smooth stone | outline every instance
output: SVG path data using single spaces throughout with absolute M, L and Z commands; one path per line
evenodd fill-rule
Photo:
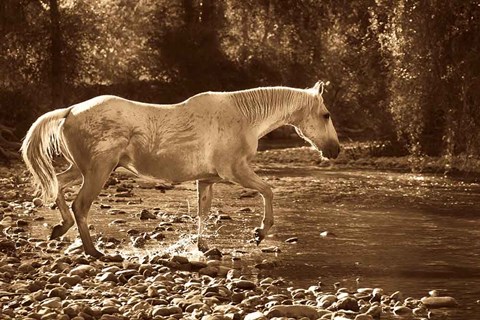
M 57 297 L 53 297 L 43 301 L 41 304 L 41 306 L 48 308 L 54 309 L 58 309 L 62 307 L 61 298 Z
M 87 277 L 88 276 L 92 276 L 97 274 L 97 271 L 95 267 L 88 265 L 80 265 L 70 270 L 69 275 L 74 276 L 72 275 L 77 275 L 83 278 Z
M 374 319 L 371 315 L 367 314 L 359 314 L 353 319 L 356 320 L 372 320 Z
M 118 279 L 116 275 L 111 272 L 106 272 L 102 274 L 98 276 L 97 275 L 97 280 L 101 282 L 118 282 Z
M 439 291 L 434 289 L 435 290 L 432 290 L 428 292 L 430 294 L 428 295 L 432 297 L 436 297 L 440 296 L 440 292 Z
M 378 305 L 373 305 L 367 310 L 366 314 L 370 315 L 374 318 L 376 319 L 381 317 L 382 311 L 382 307 Z
M 120 313 L 119 308 L 116 306 L 105 306 L 101 308 L 100 311 L 103 314 L 109 314 Z
M 280 248 L 279 248 L 276 246 L 269 246 L 271 247 L 266 247 L 261 249 L 262 252 L 267 253 L 277 253 L 281 252 Z
M 126 269 L 124 270 L 120 270 L 115 273 L 115 275 L 120 276 L 122 276 L 128 279 L 129 278 L 135 275 L 137 275 L 139 274 L 137 270 L 133 269 Z
M 116 254 L 112 255 L 105 255 L 99 258 L 101 259 L 98 260 L 105 262 L 123 262 L 124 260 L 124 258 L 119 254 Z
M 238 280 L 233 283 L 236 288 L 246 290 L 252 290 L 256 288 L 256 284 L 254 282 L 246 280 Z
M 452 297 L 448 296 L 444 296 L 442 297 L 422 297 L 421 302 L 428 308 L 433 308 L 452 307 L 456 307 L 458 306 L 458 302 Z
M 402 301 L 403 299 L 403 294 L 399 291 L 398 291 L 394 292 L 394 293 L 390 295 L 390 299 L 397 301 Z
M 330 306 L 335 302 L 337 301 L 337 297 L 334 295 L 325 295 L 320 299 L 318 303 L 320 307 L 324 308 L 328 308 Z
M 291 244 L 299 242 L 298 241 L 298 237 L 291 237 L 285 240 L 286 243 L 291 243 Z
M 62 276 L 59 278 L 59 282 L 60 284 L 64 284 L 66 283 L 70 285 L 70 286 L 74 286 L 82 282 L 82 278 L 78 275 L 74 275 L 72 276 Z
M 157 219 L 157 216 L 149 211 L 150 210 L 144 209 L 143 209 L 140 214 L 140 220 Z
M 212 248 L 212 249 L 206 251 L 204 254 L 205 257 L 214 258 L 222 257 L 223 254 L 222 254 L 220 250 L 216 248 Z
M 244 320 L 265 320 L 269 319 L 261 312 L 257 311 L 256 312 L 248 313 L 244 318 Z
M 337 302 L 336 304 L 338 309 L 343 310 L 348 310 L 357 312 L 359 309 L 358 303 L 356 299 L 349 297 L 348 297 L 338 301 Z
M 207 267 L 207 263 L 203 261 L 194 260 L 190 260 L 192 261 L 189 261 L 192 269 L 194 270 L 198 270 Z
M 66 288 L 62 287 L 57 287 L 52 289 L 51 289 L 48 294 L 48 296 L 49 298 L 58 297 L 63 300 L 66 298 L 68 292 Z
M 395 315 L 400 316 L 408 316 L 412 315 L 412 309 L 409 308 L 405 306 L 396 306 L 398 307 L 394 307 L 393 312 Z
M 180 307 L 174 306 L 155 306 L 152 311 L 152 315 L 153 317 L 160 316 L 169 316 L 175 314 L 182 314 L 182 310 Z
M 213 266 L 208 266 L 203 268 L 199 270 L 198 269 L 198 273 L 202 275 L 206 275 L 212 277 L 216 277 L 218 273 L 218 268 Z
M 174 262 L 182 264 L 188 264 L 189 262 L 188 258 L 181 256 L 176 255 L 171 258 L 171 261 Z
M 305 317 L 309 319 L 317 319 L 319 316 L 317 309 L 311 306 L 303 305 L 278 305 L 271 307 L 268 311 L 266 315 L 268 318 L 277 317 L 282 317 L 295 318 L 297 319 Z

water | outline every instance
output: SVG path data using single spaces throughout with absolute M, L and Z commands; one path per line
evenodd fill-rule
M 309 167 L 290 169 L 265 166 L 259 172 L 274 187 L 275 199 L 274 209 L 275 224 L 266 240 L 258 248 L 249 241 L 253 236 L 252 229 L 260 224 L 262 212 L 261 198 L 257 196 L 243 198 L 243 188 L 231 185 L 215 185 L 214 192 L 213 212 L 220 209 L 233 219 L 209 224 L 208 233 L 211 246 L 216 246 L 226 253 L 225 264 L 240 268 L 254 277 L 275 276 L 284 278 L 288 285 L 301 287 L 316 284 L 321 281 L 325 290 L 333 289 L 334 282 L 352 289 L 359 287 L 380 287 L 391 293 L 400 289 L 406 296 L 421 297 L 427 295 L 429 290 L 438 289 L 443 294 L 455 297 L 462 307 L 447 311 L 448 319 L 475 319 L 480 312 L 480 306 L 476 301 L 480 299 L 480 183 L 433 175 L 352 170 L 324 169 Z M 195 215 L 195 184 L 185 183 L 163 194 L 153 189 L 134 189 L 134 199 L 142 198 L 142 203 L 128 205 L 124 202 L 115 202 L 114 189 L 109 189 L 91 211 L 91 220 L 95 225 L 96 232 L 128 240 L 120 247 L 123 251 L 138 253 L 143 250 L 131 248 L 125 231 L 132 228 L 151 232 L 160 221 L 143 222 L 137 218 L 141 209 L 158 207 L 169 215 Z M 175 223 L 176 232 L 166 232 L 166 241 L 149 245 L 147 251 L 163 250 L 182 237 L 195 234 L 194 223 Z M 127 214 L 112 216 L 107 210 L 98 208 L 100 203 L 109 203 L 112 207 L 125 210 Z M 272 270 L 258 270 L 253 266 L 263 260 L 277 263 Z M 260 252 L 265 246 L 278 246 L 282 252 L 277 254 Z M 45 237 L 47 229 L 38 224 L 33 231 L 35 236 Z M 128 225 L 110 225 L 111 221 L 118 218 L 128 220 Z M 46 210 L 47 223 L 53 224 L 55 212 Z M 285 243 L 286 238 L 299 237 L 296 244 Z M 238 212 L 241 207 L 250 207 L 254 212 Z M 232 263 L 231 256 L 239 256 L 241 260 Z M 76 237 L 76 231 L 70 231 L 71 237 Z M 328 230 L 329 236 L 320 235 Z

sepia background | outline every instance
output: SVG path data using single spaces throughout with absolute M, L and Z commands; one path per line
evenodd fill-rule
M 451 319 L 477 319 L 480 312 L 480 2 L 475 0 L 171 0 L 0 0 L 0 317 L 26 316 L 34 310 L 54 309 L 52 318 L 69 313 L 66 305 L 76 303 L 89 312 L 101 313 L 105 283 L 86 273 L 79 287 L 56 290 L 65 294 L 63 308 L 47 308 L 42 298 L 50 297 L 61 276 L 86 263 L 100 275 L 106 275 L 104 262 L 87 260 L 79 250 L 68 251 L 79 234 L 74 228 L 60 241 L 46 241 L 60 213 L 35 199 L 28 172 L 18 156 L 19 143 L 32 123 L 43 113 L 107 93 L 152 103 L 177 103 L 203 91 L 228 91 L 264 86 L 312 87 L 319 79 L 328 84 L 323 95 L 341 140 L 342 151 L 338 159 L 328 162 L 310 149 L 286 126 L 264 137 L 253 167 L 274 189 L 275 226 L 260 248 L 252 244 L 253 228 L 260 224 L 263 208 L 259 195 L 238 186 L 215 184 L 213 208 L 206 230 L 210 242 L 224 254 L 221 271 L 234 269 L 257 284 L 269 276 L 280 281 L 279 290 L 295 303 L 311 297 L 294 296 L 293 288 L 314 286 L 324 294 L 345 287 L 353 292 L 362 287 L 380 288 L 395 298 L 384 299 L 382 319 L 397 319 L 390 304 L 433 295 L 452 296 L 460 307 L 436 309 L 412 318 Z M 178 249 L 196 235 L 196 190 L 193 182 L 178 184 L 144 181 L 123 172 L 115 172 L 90 210 L 90 223 L 96 246 L 125 260 L 119 271 L 158 272 L 165 260 L 164 252 L 190 255 Z M 115 274 L 115 291 L 107 292 L 118 301 L 120 319 L 148 318 L 155 310 L 145 292 L 135 291 L 133 284 Z M 67 202 L 73 200 L 79 188 L 73 187 L 66 191 Z M 194 272 L 182 274 L 178 284 L 199 276 Z M 253 309 L 244 308 L 241 317 L 254 310 L 269 311 L 261 303 Z M 166 301 L 174 294 L 187 294 L 194 287 L 160 297 Z M 36 296 L 26 302 L 24 286 Z M 221 285 L 228 280 L 216 278 L 212 284 Z M 272 292 L 263 291 L 260 301 Z M 169 274 L 179 276 L 172 266 Z M 87 299 L 76 301 L 84 292 Z M 67 268 L 58 273 L 58 265 Z M 224 302 L 234 301 L 230 295 Z
M 480 148 L 480 61 L 478 53 L 480 49 L 480 3 L 476 1 L 413 1 L 403 0 L 387 1 L 239 0 L 212 1 L 180 0 L 176 1 L 128 0 L 3 0 L 0 5 L 0 122 L 15 129 L 20 138 L 35 118 L 46 111 L 79 102 L 100 94 L 113 94 L 132 99 L 160 103 L 178 102 L 202 91 L 226 91 L 262 86 L 282 85 L 303 88 L 311 86 L 319 79 L 329 83 L 325 98 L 342 139 L 383 141 L 382 148 L 375 152 L 387 155 L 478 156 Z

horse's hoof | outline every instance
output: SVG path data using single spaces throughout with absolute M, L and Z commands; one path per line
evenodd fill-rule
M 54 226 L 54 228 L 52 230 L 51 237 L 50 235 L 50 240 L 55 240 L 59 238 L 64 234 L 63 230 L 63 226 L 59 224 L 59 225 Z
M 254 239 L 257 246 L 259 245 L 264 238 L 263 230 L 262 229 L 257 227 L 254 231 Z
M 95 249 L 91 251 L 85 251 L 86 254 L 96 259 L 98 259 L 105 256 L 104 254 L 99 251 Z
M 208 245 L 204 242 L 203 241 L 199 241 L 198 240 L 197 245 L 198 250 L 204 253 L 209 250 L 209 249 Z

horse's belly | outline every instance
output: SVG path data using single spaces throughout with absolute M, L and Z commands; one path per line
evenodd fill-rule
M 199 152 L 193 152 L 187 149 L 180 151 L 175 151 L 169 150 L 149 153 L 138 151 L 130 157 L 132 160 L 130 164 L 136 172 L 140 175 L 151 177 L 158 179 L 168 180 L 174 182 L 178 182 L 216 177 L 216 172 L 207 164 L 205 157 L 202 157 Z

